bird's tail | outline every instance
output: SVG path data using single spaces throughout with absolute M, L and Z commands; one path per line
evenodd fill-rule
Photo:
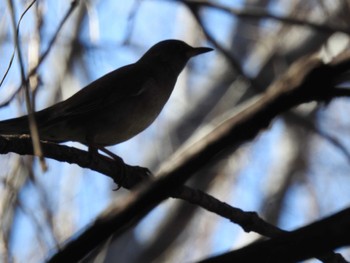
M 14 135 L 29 134 L 29 125 L 28 116 L 25 116 L 21 117 L 0 121 L 0 135 Z

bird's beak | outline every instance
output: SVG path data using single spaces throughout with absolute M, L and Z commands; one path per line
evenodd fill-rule
M 202 47 L 196 47 L 198 48 L 193 48 L 187 52 L 187 56 L 190 58 L 194 56 L 196 56 L 203 53 L 209 52 L 213 50 L 212 48 Z

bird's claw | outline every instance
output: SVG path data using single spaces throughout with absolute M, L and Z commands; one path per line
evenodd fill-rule
M 139 166 L 125 166 L 123 170 L 121 173 L 120 180 L 118 180 L 118 182 L 115 181 L 118 186 L 112 191 L 116 191 L 119 190 L 122 186 L 126 187 L 130 189 L 134 187 L 136 185 L 145 180 L 149 179 L 154 176 L 153 175 L 151 171 L 147 168 Z M 136 176 L 134 176 L 128 180 L 127 178 L 130 174 Z

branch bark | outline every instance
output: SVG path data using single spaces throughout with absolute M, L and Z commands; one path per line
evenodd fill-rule
M 307 226 L 285 234 L 279 237 L 269 240 L 261 242 L 256 242 L 241 249 L 237 250 L 201 261 L 199 262 L 203 263 L 234 262 L 259 262 L 278 263 L 282 262 L 287 263 L 291 263 L 310 258 L 315 256 L 324 254 L 326 252 L 339 247 L 350 244 L 350 208 L 348 208 L 336 214 Z

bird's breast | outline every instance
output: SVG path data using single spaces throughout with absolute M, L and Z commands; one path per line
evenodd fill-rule
M 101 129 L 95 133 L 96 135 L 94 139 L 96 144 L 105 145 L 111 145 L 126 141 L 144 130 L 153 123 L 162 110 L 169 98 L 173 90 L 176 81 L 177 80 L 165 83 L 162 81 L 151 79 L 144 84 L 144 85 L 137 94 L 134 94 L 128 97 L 116 104 L 111 105 L 111 108 L 107 111 L 114 115 L 113 119 L 107 116 L 100 118 L 101 125 L 107 125 L 110 129 Z

